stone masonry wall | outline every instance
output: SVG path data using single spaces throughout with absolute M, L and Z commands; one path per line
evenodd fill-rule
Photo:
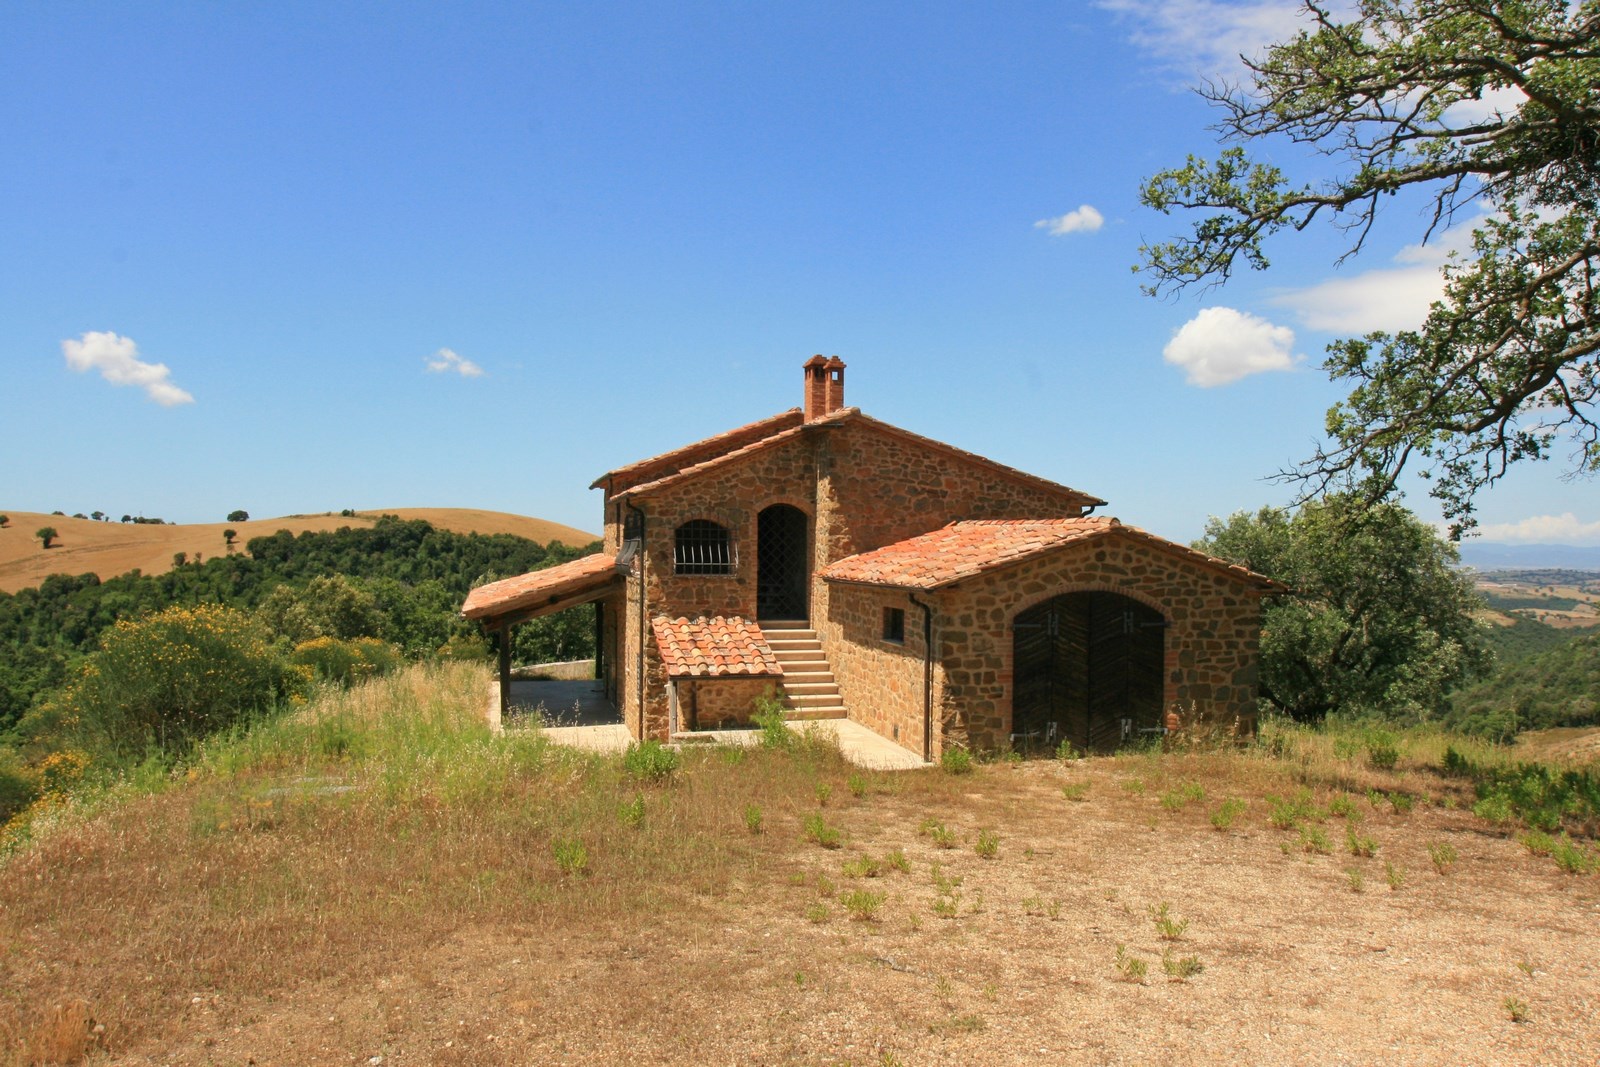
M 1010 731 L 1013 654 L 1011 622 L 1018 613 L 1061 593 L 1089 590 L 1117 592 L 1161 610 L 1169 624 L 1165 632 L 1164 704 L 1189 719 L 1193 710 L 1207 720 L 1228 723 L 1237 717 L 1246 733 L 1255 727 L 1260 610 L 1259 598 L 1247 587 L 1211 569 L 1187 561 L 1140 542 L 1112 536 L 1060 551 L 944 591 L 935 639 L 943 671 L 941 697 L 942 729 L 953 735 L 964 732 L 972 745 L 983 748 L 1004 746 Z
M 820 451 L 821 495 L 828 500 L 825 559 L 829 562 L 934 530 L 958 519 L 1042 518 L 1076 517 L 1082 509 L 1053 492 L 1001 474 L 987 466 L 936 450 L 857 420 L 827 431 Z
M 699 679 L 687 678 L 678 680 L 680 716 L 679 730 L 730 728 L 747 725 L 754 711 L 755 701 L 769 691 L 777 690 L 778 680 L 774 678 L 719 678 Z
M 924 627 L 922 610 L 911 603 L 906 591 L 864 586 L 837 584 L 829 587 L 829 612 L 827 618 L 816 623 L 851 720 L 862 724 L 920 756 L 923 752 Z M 898 608 L 905 612 L 905 635 L 902 644 L 883 639 L 883 609 Z
M 660 490 L 637 502 L 648 516 L 644 549 L 647 617 L 743 616 L 754 620 L 757 606 L 757 515 L 772 504 L 790 504 L 814 518 L 815 467 L 810 438 L 800 436 L 749 456 L 741 462 Z M 681 524 L 696 519 L 709 519 L 729 530 L 734 569 L 730 575 L 678 575 L 674 573 L 674 533 Z M 646 630 L 646 736 L 665 737 L 668 727 L 666 678 L 652 634 Z M 637 633 L 631 628 L 626 639 L 637 658 Z M 637 691 L 630 691 L 626 700 L 637 704 Z M 637 615 L 637 601 L 630 599 L 632 614 Z M 631 726 L 637 723 L 636 711 L 628 720 Z M 637 597 L 637 586 L 631 586 L 630 597 Z

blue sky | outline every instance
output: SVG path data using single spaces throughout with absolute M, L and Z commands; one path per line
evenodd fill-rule
M 1206 107 L 1183 87 L 1292 25 L 1293 3 L 1112 0 L 1100 4 L 162 4 L 10 4 L 0 16 L 0 359 L 12 433 L 0 473 L 0 505 L 19 510 L 132 512 L 186 522 L 357 508 L 448 506 L 509 510 L 597 530 L 600 495 L 585 488 L 602 471 L 800 403 L 801 363 L 816 352 L 846 360 L 847 400 L 875 416 L 1107 498 L 1107 512 L 1177 540 L 1199 536 L 1207 517 L 1289 500 L 1293 490 L 1262 478 L 1310 453 L 1336 390 L 1319 371 L 1323 345 L 1343 332 L 1420 316 L 1435 271 L 1415 212 L 1399 204 L 1366 253 L 1336 270 L 1337 234 L 1277 245 L 1273 270 L 1171 301 L 1140 295 L 1136 248 L 1183 227 L 1137 205 L 1139 179 L 1213 147 Z M 1600 486 L 1563 480 L 1560 460 L 1515 474 L 1482 501 L 1488 539 L 1600 544 Z M 1435 519 L 1427 494 L 1414 486 L 1407 503 Z

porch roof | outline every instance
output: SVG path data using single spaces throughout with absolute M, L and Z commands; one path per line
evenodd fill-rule
M 576 560 L 477 587 L 469 593 L 461 609 L 461 615 L 468 619 L 488 622 L 519 621 L 597 599 L 605 595 L 624 572 L 612 554 L 596 553 Z
M 659 616 L 651 620 L 656 642 L 669 677 L 753 677 L 782 675 L 782 669 L 757 622 L 737 616 L 725 617 L 671 618 Z
M 930 591 L 956 584 L 1073 544 L 1112 535 L 1141 541 L 1179 559 L 1211 569 L 1262 592 L 1283 592 L 1288 588 L 1278 582 L 1239 566 L 1156 536 L 1111 517 L 1082 517 L 1063 519 L 957 521 L 935 531 L 836 561 L 821 571 L 819 576 L 830 581 Z

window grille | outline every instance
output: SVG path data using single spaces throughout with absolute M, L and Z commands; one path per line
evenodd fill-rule
M 674 569 L 677 575 L 725 575 L 733 572 L 730 536 L 727 528 L 708 520 L 691 520 L 678 527 L 675 533 Z

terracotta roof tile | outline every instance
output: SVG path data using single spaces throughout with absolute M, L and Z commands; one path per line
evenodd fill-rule
M 659 616 L 651 620 L 657 644 L 669 677 L 749 677 L 782 675 L 782 669 L 758 624 L 738 616 L 688 619 Z
M 613 492 L 619 494 L 645 481 L 654 481 L 717 456 L 759 441 L 798 425 L 804 418 L 800 408 L 792 408 L 779 414 L 720 433 L 670 451 L 617 468 L 602 475 L 591 484 L 590 488 L 603 488 L 609 481 Z
M 1252 571 L 1126 525 L 1111 517 L 1087 517 L 1066 519 L 958 521 L 932 532 L 837 561 L 820 572 L 826 580 L 926 590 L 949 586 L 1068 545 L 1107 536 L 1119 536 L 1138 540 L 1178 557 L 1221 572 L 1263 591 L 1283 591 L 1284 586 Z
M 466 619 L 479 619 L 507 615 L 543 604 L 552 603 L 604 587 L 619 576 L 615 555 L 597 553 L 572 561 L 477 587 L 470 592 L 462 606 L 461 613 Z

